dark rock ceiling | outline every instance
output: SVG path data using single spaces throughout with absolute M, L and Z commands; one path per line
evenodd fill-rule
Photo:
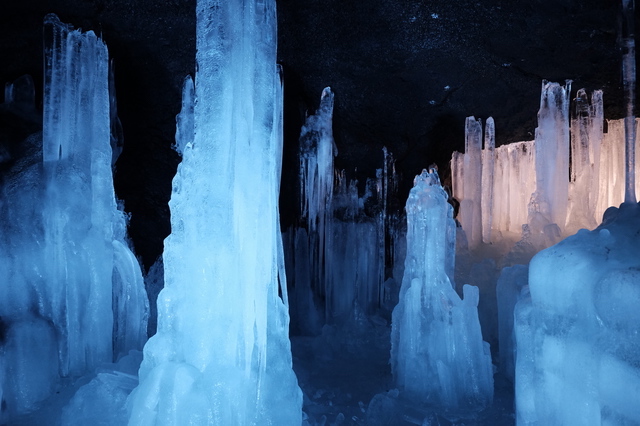
M 323 87 L 331 85 L 335 93 L 334 134 L 339 151 L 337 165 L 363 182 L 382 163 L 382 146 L 387 146 L 397 158 L 397 167 L 404 175 L 401 196 L 406 195 L 413 175 L 434 161 L 445 171 L 452 151 L 463 149 L 465 116 L 495 117 L 498 144 L 533 138 L 541 80 L 561 81 L 572 78 L 574 94 L 578 88 L 604 89 L 606 118 L 620 118 L 622 113 L 620 50 L 617 40 L 620 1 L 612 0 L 459 0 L 405 1 L 377 0 L 347 2 L 336 0 L 279 0 L 279 59 L 285 71 L 285 166 L 283 188 L 284 223 L 292 220 L 295 202 L 297 136 L 306 111 L 314 110 Z M 162 239 L 170 232 L 168 205 L 171 183 L 179 158 L 171 149 L 175 128 L 175 117 L 180 107 L 180 86 L 185 75 L 194 72 L 195 32 L 195 0 L 37 0 L 3 1 L 0 5 L 0 82 L 12 80 L 25 73 L 33 75 L 40 91 L 42 75 L 42 18 L 53 11 L 65 22 L 101 33 L 115 62 L 118 105 L 126 143 L 115 174 L 116 191 L 132 214 L 131 235 L 147 267 L 162 250 Z

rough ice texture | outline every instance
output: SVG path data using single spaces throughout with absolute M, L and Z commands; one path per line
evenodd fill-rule
M 623 425 L 640 424 L 640 326 L 638 306 L 640 302 L 640 244 L 637 236 L 640 232 L 640 207 L 636 204 L 622 204 L 620 208 L 610 208 L 605 215 L 604 223 L 592 231 L 584 230 L 537 254 L 530 264 L 529 281 L 530 297 L 522 299 L 516 306 L 515 323 L 518 350 L 516 368 L 516 404 L 519 425 L 549 425 L 600 424 Z
M 451 243 L 455 238 L 455 224 L 452 217 L 452 207 L 447 201 L 447 195 L 441 186 L 436 172 L 430 173 L 424 171 L 415 180 L 406 205 L 407 219 L 407 249 L 404 274 L 399 301 L 392 314 L 392 334 L 391 365 L 396 384 L 405 397 L 418 403 L 436 406 L 448 412 L 458 412 L 479 409 L 491 403 L 493 395 L 493 375 L 489 346 L 482 338 L 477 308 L 479 294 L 476 286 L 464 285 L 464 300 L 460 299 L 452 285 L 452 280 L 447 274 L 445 265 L 449 263 L 448 258 L 455 255 L 455 248 Z
M 285 278 L 282 274 L 281 246 L 278 213 L 278 197 L 280 164 L 282 88 L 276 62 L 276 14 L 274 1 L 197 1 L 197 43 L 193 142 L 176 141 L 184 156 L 174 180 L 170 204 L 172 232 L 166 240 L 163 257 L 165 286 L 158 296 L 158 333 L 147 342 L 139 374 L 140 384 L 130 396 L 130 424 L 293 425 L 302 422 L 302 395 L 293 372 L 288 330 L 289 326 Z M 178 132 L 178 137 L 188 139 L 191 135 Z M 191 106 L 186 104 L 184 114 L 190 114 Z M 186 84 L 185 98 L 191 97 Z
M 94 34 L 74 31 L 52 14 L 45 18 L 45 76 L 43 145 L 35 135 L 23 143 L 36 153 L 42 145 L 42 158 L 34 156 L 17 164 L 2 189 L 2 197 L 11 201 L 0 205 L 2 221 L 0 252 L 0 314 L 4 336 L 0 359 L 0 387 L 3 401 L 0 421 L 33 409 L 54 390 L 61 377 L 80 376 L 104 362 L 110 362 L 132 349 L 141 349 L 146 337 L 148 306 L 139 264 L 127 245 L 125 216 L 117 207 L 112 183 L 108 75 L 108 54 L 105 44 Z M 19 102 L 18 93 L 12 93 L 11 103 Z

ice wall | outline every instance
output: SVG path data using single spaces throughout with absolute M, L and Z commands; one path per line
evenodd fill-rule
M 485 128 L 485 147 L 482 152 L 482 171 L 481 213 L 483 242 L 490 230 L 493 242 L 507 237 L 513 240 L 520 238 L 523 225 L 528 224 L 533 235 L 544 233 L 545 226 L 558 226 L 558 231 L 567 236 L 582 228 L 594 229 L 608 206 L 620 204 L 624 200 L 625 188 L 625 120 L 604 121 L 602 91 L 594 91 L 589 97 L 583 89 L 578 90 L 572 109 L 572 118 L 568 119 L 568 89 L 555 83 L 544 83 L 541 99 L 540 121 L 536 140 L 508 144 L 492 149 L 486 137 L 491 134 L 488 118 Z M 455 152 L 451 160 L 453 196 L 461 201 L 461 206 L 468 203 L 464 200 L 476 192 L 464 190 L 468 179 L 465 164 L 472 164 L 467 155 Z M 551 146 L 556 155 L 549 155 L 547 148 L 538 146 Z M 465 231 L 471 226 L 461 217 Z M 640 176 L 635 175 L 636 186 L 640 184 Z M 538 178 L 539 173 L 546 174 L 542 179 Z M 636 162 L 640 154 L 635 152 Z M 636 119 L 636 129 L 640 122 Z M 567 142 L 572 147 L 568 151 Z
M 458 412 L 479 409 L 491 403 L 493 395 L 493 374 L 489 346 L 482 338 L 477 308 L 479 294 L 476 286 L 464 285 L 464 300 L 457 295 L 447 274 L 446 266 L 455 255 L 455 224 L 452 217 L 452 207 L 447 201 L 447 195 L 441 186 L 437 172 L 430 173 L 426 171 L 416 177 L 406 205 L 407 219 L 407 250 L 404 273 L 399 301 L 392 314 L 391 363 L 394 380 L 402 395 L 416 403 L 435 406 L 449 412 Z
M 640 207 L 636 204 L 622 204 L 619 209 L 613 207 L 606 211 L 603 224 L 592 231 L 584 230 L 537 254 L 530 264 L 529 280 L 530 298 L 524 298 L 516 305 L 515 324 L 518 351 L 516 365 L 516 400 L 518 425 L 569 425 L 582 424 L 623 425 L 640 424 L 640 319 L 638 308 L 640 302 L 640 245 L 637 236 L 640 231 Z
M 289 324 L 286 283 L 282 270 L 278 205 L 281 153 L 281 128 L 282 87 L 276 64 L 276 18 L 275 1 L 227 1 L 199 0 L 197 4 L 197 69 L 194 92 L 187 81 L 184 92 L 185 99 L 194 93 L 195 107 L 184 106 L 178 122 L 188 124 L 193 113 L 194 132 L 178 132 L 177 146 L 181 147 L 183 158 L 174 181 L 170 204 L 172 232 L 165 242 L 164 260 L 165 286 L 158 296 L 158 333 L 145 345 L 139 385 L 130 397 L 130 424 L 296 425 L 302 422 L 302 395 L 293 372 L 288 331 Z
M 368 180 L 364 197 L 359 197 L 357 183 L 354 179 L 348 183 L 344 172 L 338 174 L 331 210 L 330 236 L 327 241 L 326 252 L 326 305 L 328 322 L 341 323 L 348 317 L 356 303 L 364 313 L 373 314 L 380 305 L 380 293 L 384 280 L 384 245 L 383 202 L 379 204 L 380 210 L 369 216 L 364 211 L 364 204 L 382 201 L 383 194 L 374 193 L 376 189 L 376 181 Z
M 61 23 L 54 14 L 45 18 L 45 77 L 43 142 L 35 135 L 23 142 L 34 156 L 18 162 L 2 188 L 2 198 L 9 201 L 0 205 L 2 219 L 0 253 L 0 313 L 4 336 L 0 358 L 0 386 L 3 402 L 1 421 L 33 409 L 55 389 L 61 377 L 78 376 L 89 372 L 101 363 L 110 362 L 132 349 L 141 349 L 146 337 L 148 306 L 139 265 L 127 245 L 125 216 L 117 209 L 112 180 L 110 136 L 110 99 L 108 87 L 108 53 L 105 45 L 93 32 L 83 33 Z

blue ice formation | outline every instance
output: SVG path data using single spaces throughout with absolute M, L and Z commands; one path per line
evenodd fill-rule
M 279 224 L 278 201 L 282 148 L 282 87 L 276 61 L 276 18 L 275 1 L 228 1 L 198 0 L 197 5 L 197 69 L 194 87 L 189 78 L 185 81 L 183 109 L 178 119 L 177 146 L 183 157 L 174 181 L 170 204 L 172 232 L 166 240 L 163 254 L 165 285 L 158 298 L 158 332 L 146 344 L 139 374 L 140 384 L 131 395 L 129 424 L 298 425 L 302 423 L 302 394 L 293 371 L 290 344 L 288 337 L 289 322 L 283 252 Z
M 4 333 L 0 361 L 0 396 L 3 402 L 0 423 L 34 409 L 61 387 L 63 380 L 80 376 L 94 370 L 99 364 L 113 362 L 133 349 L 141 349 L 146 339 L 148 302 L 139 265 L 127 244 L 125 215 L 117 208 L 112 179 L 110 135 L 110 95 L 108 85 L 108 53 L 105 45 L 93 32 L 83 33 L 61 23 L 54 14 L 45 18 L 45 84 L 43 136 L 33 135 L 23 142 L 32 155 L 17 162 L 3 186 L 0 213 L 3 225 L 0 229 L 0 316 Z M 4 107 L 12 109 L 20 94 L 10 86 Z
M 489 344 L 483 341 L 478 316 L 477 306 L 479 295 L 477 287 L 464 285 L 464 300 L 454 290 L 452 277 L 455 254 L 455 236 L 456 228 L 452 215 L 452 207 L 447 201 L 447 194 L 441 186 L 436 170 L 430 173 L 425 170 L 416 177 L 406 205 L 407 219 L 407 246 L 404 275 L 400 292 L 399 302 L 393 312 L 391 339 L 391 366 L 396 385 L 404 397 L 417 403 L 439 408 L 452 413 L 481 409 L 491 404 L 493 397 L 493 374 Z

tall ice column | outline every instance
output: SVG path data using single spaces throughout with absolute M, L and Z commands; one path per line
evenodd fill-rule
M 551 83 L 544 80 L 542 84 L 541 100 L 535 137 L 536 179 L 536 191 L 533 195 L 530 206 L 530 212 L 537 213 L 540 218 L 549 224 L 555 223 L 561 231 L 564 230 L 567 214 L 569 178 L 569 106 L 571 86 L 571 81 L 567 80 L 566 85 L 562 86 L 557 83 Z
M 446 267 L 455 252 L 455 224 L 452 217 L 452 207 L 447 201 L 447 194 L 441 186 L 437 172 L 429 173 L 425 170 L 416 177 L 406 205 L 407 219 L 407 248 L 404 274 L 398 303 L 392 313 L 391 350 L 391 363 L 394 379 L 403 396 L 419 404 L 434 406 L 448 412 L 455 412 L 481 409 L 491 403 L 493 396 L 493 375 L 489 346 L 482 338 L 477 308 L 479 293 L 477 287 L 467 285 L 463 287 L 464 301 L 455 292 Z
M 467 236 L 469 247 L 473 248 L 482 242 L 482 213 L 481 208 L 482 186 L 482 125 L 480 120 L 476 120 L 475 117 L 467 117 L 465 124 L 465 151 L 463 167 L 464 170 L 463 175 L 464 183 L 463 198 L 460 205 L 460 220 Z
M 232 0 L 228 1 L 198 0 L 197 5 L 197 44 L 193 141 L 178 141 L 184 157 L 174 180 L 170 204 L 172 232 L 166 240 L 164 253 L 165 287 L 158 296 L 158 332 L 145 346 L 139 386 L 132 394 L 130 424 L 289 425 L 302 424 L 302 395 L 292 368 L 285 278 L 279 271 L 282 264 L 278 215 L 278 196 L 282 142 L 280 125 L 282 94 L 276 63 L 276 13 L 274 0 Z M 179 137 L 190 138 L 184 125 Z M 181 113 L 180 123 L 190 123 L 189 119 Z M 188 83 L 184 92 L 189 96 L 190 91 Z M 188 104 L 184 114 L 191 112 Z

